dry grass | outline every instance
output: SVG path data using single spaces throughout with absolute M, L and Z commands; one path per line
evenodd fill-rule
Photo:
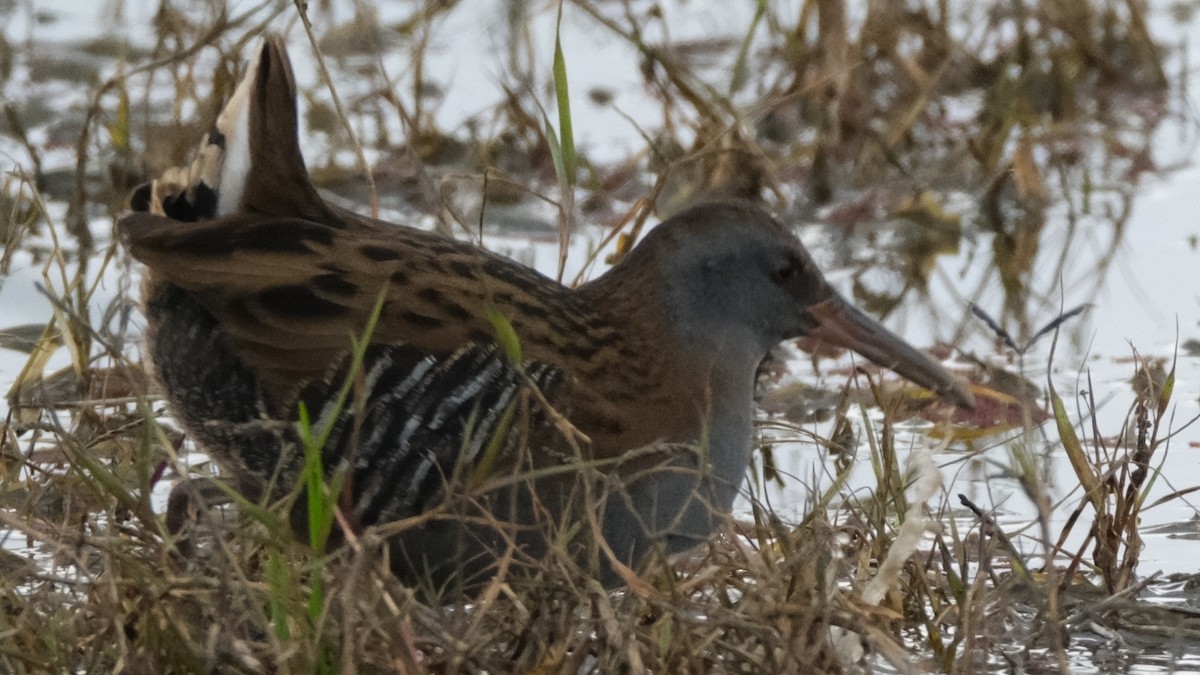
M 1184 425 L 1172 422 L 1173 374 L 1141 366 L 1127 430 L 1100 429 L 1090 409 L 1072 410 L 1053 393 L 1043 407 L 1020 385 L 1002 406 L 1000 373 L 987 382 L 984 411 L 955 421 L 959 447 L 974 455 L 1007 448 L 1009 470 L 1040 512 L 1024 532 L 1007 532 L 983 510 L 953 512 L 921 453 L 897 452 L 909 401 L 876 387 L 885 413 L 871 418 L 855 398 L 835 395 L 829 437 L 816 439 L 833 467 L 799 525 L 782 523 L 764 503 L 694 556 L 658 571 L 627 591 L 607 592 L 565 561 L 552 561 L 533 578 L 499 579 L 475 602 L 433 607 L 388 576 L 374 532 L 326 556 L 316 556 L 285 531 L 285 505 L 218 509 L 202 519 L 194 557 L 180 558 L 150 495 L 166 481 L 211 470 L 156 419 L 159 406 L 129 338 L 133 298 L 125 257 L 114 244 L 93 240 L 86 223 L 116 216 L 129 186 L 183 159 L 216 109 L 196 71 L 197 56 L 218 62 L 212 100 L 230 92 L 240 51 L 264 25 L 279 29 L 297 16 L 291 5 L 187 10 L 167 2 L 157 18 L 154 53 L 134 55 L 114 78 L 92 86 L 69 190 L 56 194 L 18 108 L 7 109 L 7 133 L 26 147 L 30 160 L 0 183 L 1 274 L 18 251 L 47 266 L 43 286 L 55 309 L 45 327 L 23 330 L 29 362 L 8 393 L 9 412 L 1 428 L 0 521 L 11 543 L 31 543 L 32 559 L 0 551 L 0 668 L 7 672 L 696 672 L 812 672 L 852 668 L 862 648 L 900 670 L 971 671 L 988 660 L 1029 669 L 1064 667 L 1072 631 L 1090 624 L 1197 642 L 1197 616 L 1138 602 L 1139 520 L 1163 450 Z M 317 47 L 332 60 L 399 39 L 411 53 L 407 79 L 375 63 L 359 73 L 370 85 L 335 110 L 321 90 L 307 91 L 309 128 L 348 148 L 347 121 L 373 147 L 391 149 L 390 119 L 402 119 L 408 143 L 372 167 L 381 189 L 447 232 L 476 232 L 475 222 L 448 188 L 481 194 L 488 205 L 539 198 L 565 223 L 619 221 L 616 238 L 701 196 L 770 196 L 797 219 L 817 210 L 849 234 L 887 230 L 897 234 L 899 293 L 855 285 L 858 302 L 881 314 L 927 286 L 933 259 L 973 228 L 996 235 L 990 262 L 1007 290 L 999 325 L 1023 342 L 1050 302 L 1030 286 L 1050 207 L 1058 204 L 1073 218 L 1109 207 L 1115 251 L 1138 175 L 1153 166 L 1145 127 L 1158 123 L 1170 83 L 1138 2 L 996 2 L 954 16 L 946 3 L 870 3 L 860 16 L 836 0 L 799 2 L 799 16 L 780 15 L 766 3 L 738 44 L 652 42 L 663 19 L 632 4 L 577 1 L 564 6 L 638 53 L 665 120 L 637 155 L 610 165 L 593 163 L 539 107 L 536 81 L 565 93 L 571 45 L 561 74 L 522 60 L 521 38 L 536 8 L 514 11 L 508 97 L 480 123 L 451 133 L 436 127 L 421 70 L 431 34 L 456 3 L 426 2 L 407 21 L 382 26 L 364 5 L 344 24 L 321 2 L 311 8 Z M 1046 481 L 1046 458 L 1065 451 L 1084 491 L 1054 505 Z M 334 188 L 360 179 L 333 157 L 311 159 L 315 175 Z M 875 468 L 871 490 L 850 492 L 843 482 L 856 459 Z M 1055 566 L 1032 570 L 1017 538 L 1054 553 Z M 809 433 L 781 412 L 763 421 L 776 437 Z M 107 308 L 92 302 L 102 278 L 123 283 Z M 754 494 L 780 476 L 768 447 Z M 973 222 L 956 212 L 954 194 L 974 195 L 978 216 Z M 1106 102 L 1110 96 L 1141 100 L 1137 116 Z M 1067 528 L 1051 532 L 1050 512 L 1072 509 Z M 50 353 L 68 352 L 70 367 L 47 373 Z M 163 89 L 176 92 L 167 108 L 150 103 Z M 1097 123 L 1113 131 L 1098 140 L 1082 131 Z M 1084 543 L 1066 550 L 1067 535 L 1085 530 Z M 958 333 L 987 329 L 964 319 Z

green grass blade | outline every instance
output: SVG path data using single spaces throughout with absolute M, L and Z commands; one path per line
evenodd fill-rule
M 268 596 L 269 612 L 276 636 L 281 642 L 286 642 L 290 639 L 289 613 L 287 609 L 287 590 L 292 586 L 292 580 L 289 568 L 278 551 L 273 551 L 268 555 L 266 575 L 268 586 Z
M 1061 398 L 1050 383 L 1049 393 L 1055 421 L 1062 443 L 1072 467 L 1089 500 L 1093 505 L 1097 513 L 1101 513 L 1103 492 L 1100 482 L 1070 421 Z
M 562 162 L 562 172 L 560 176 L 566 186 L 572 187 L 576 186 L 577 170 L 577 160 L 574 143 L 567 73 L 560 37 L 561 21 L 561 6 L 560 4 L 559 19 L 556 29 L 553 71 L 555 91 L 558 111 L 559 127 L 558 144 Z M 559 167 L 556 161 L 556 172 Z
M 516 332 L 510 321 L 506 317 L 493 307 L 489 306 L 487 310 L 487 317 L 496 332 L 497 339 L 505 353 L 506 357 L 511 365 L 518 367 L 523 363 L 523 352 L 521 344 Z
M 756 31 L 764 16 L 767 8 L 767 0 L 758 0 L 756 10 L 750 26 L 740 46 L 732 71 L 729 92 L 735 93 L 741 90 L 745 85 L 748 79 L 748 60 L 750 48 Z
M 496 462 L 505 446 L 519 402 L 514 399 L 509 405 L 491 437 L 486 448 L 472 469 L 468 485 L 472 488 L 476 487 L 489 477 Z
M 332 526 L 336 494 L 330 490 L 325 479 L 324 466 L 321 455 L 322 444 L 318 444 L 312 432 L 312 426 L 306 406 L 302 402 L 299 407 L 299 431 L 304 451 L 304 464 L 302 480 L 306 489 L 308 511 L 310 547 L 319 555 L 323 554 Z

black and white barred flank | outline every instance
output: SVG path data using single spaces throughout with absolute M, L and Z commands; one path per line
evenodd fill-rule
M 562 377 L 557 369 L 538 363 L 528 364 L 524 377 L 509 364 L 503 352 L 495 343 L 467 346 L 448 356 L 436 358 L 403 343 L 370 346 L 363 361 L 361 382 L 340 412 L 336 410 L 336 393 L 346 379 L 348 364 L 302 396 L 311 410 L 319 410 L 315 424 L 325 425 L 336 412 L 338 417 L 322 457 L 328 471 L 343 461 L 350 465 L 356 519 L 363 525 L 388 522 L 420 514 L 433 506 L 444 496 L 446 488 L 467 476 L 498 433 L 513 433 L 516 426 L 505 429 L 502 423 L 511 407 L 520 404 L 520 394 L 530 383 L 549 395 Z M 503 439 L 503 452 L 515 452 L 512 438 Z M 540 414 L 523 422 L 545 425 Z
M 532 385 L 551 398 L 562 377 L 560 370 L 538 362 L 526 364 L 523 377 L 495 343 L 469 345 L 445 357 L 434 357 L 406 344 L 377 344 L 367 348 L 359 379 L 341 412 L 334 409 L 349 370 L 349 358 L 327 377 L 306 387 L 301 397 L 317 430 L 338 414 L 321 458 L 328 475 L 345 461 L 349 466 L 356 523 L 366 526 L 415 516 L 438 504 L 457 479 L 468 475 L 496 434 L 508 431 L 501 452 L 513 454 L 519 430 L 532 430 L 531 437 L 546 442 L 551 431 L 537 402 L 529 402 L 527 419 L 517 418 L 507 430 L 501 427 L 509 408 L 521 404 L 522 391 Z M 257 500 L 271 484 L 270 499 L 288 494 L 299 480 L 303 462 L 297 423 L 298 403 L 283 410 L 269 404 L 252 372 L 239 362 L 212 317 L 192 296 L 167 284 L 147 300 L 147 312 L 157 335 L 149 341 L 166 393 L 183 426 L 193 432 L 201 446 L 231 468 L 240 490 Z

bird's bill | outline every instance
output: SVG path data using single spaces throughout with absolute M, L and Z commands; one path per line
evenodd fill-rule
M 850 349 L 879 365 L 890 369 L 914 383 L 969 408 L 974 406 L 974 398 L 967 386 L 930 358 L 835 294 L 810 306 L 808 312 L 816 320 L 816 326 L 808 331 L 807 337 L 821 345 Z

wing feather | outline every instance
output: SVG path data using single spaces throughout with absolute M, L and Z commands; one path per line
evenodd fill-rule
M 182 223 L 150 213 L 134 213 L 120 221 L 120 230 L 134 256 L 149 267 L 152 282 L 176 285 L 193 295 L 214 317 L 231 340 L 234 351 L 273 385 L 294 386 L 296 374 L 311 378 L 327 371 L 350 345 L 350 336 L 361 334 L 381 293 L 387 297 L 372 342 L 410 344 L 432 355 L 444 355 L 494 337 L 494 329 L 486 317 L 490 297 L 501 311 L 527 294 L 530 270 L 514 273 L 512 279 L 489 277 L 481 271 L 484 265 L 520 268 L 516 264 L 466 244 L 407 228 L 332 227 L 299 218 L 268 217 L 261 214 L 239 214 L 197 223 Z M 303 354 L 306 361 L 297 364 L 295 356 Z

